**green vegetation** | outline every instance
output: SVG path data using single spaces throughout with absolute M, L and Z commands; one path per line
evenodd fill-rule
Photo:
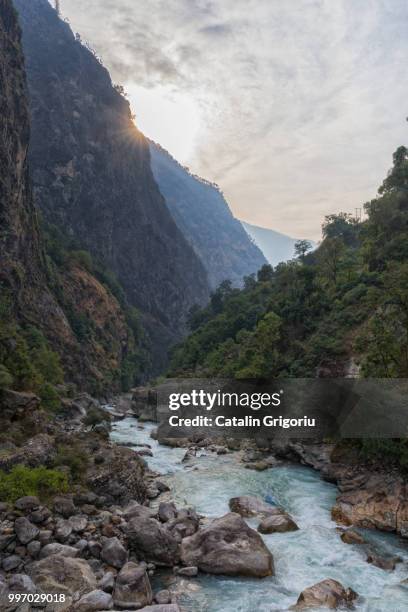
M 32 326 L 23 326 L 16 323 L 13 316 L 12 301 L 9 294 L 5 291 L 0 300 L 0 389 L 8 387 L 24 391 L 33 391 L 41 397 L 43 407 L 51 411 L 57 410 L 59 406 L 59 397 L 54 386 L 63 382 L 64 374 L 58 355 L 50 349 L 48 342 L 40 330 Z
M 81 483 L 85 475 L 89 460 L 87 453 L 77 444 L 72 445 L 74 446 L 61 445 L 58 447 L 56 456 L 53 463 L 55 467 L 65 467 L 69 468 L 70 477 L 73 483 Z
M 93 275 L 117 300 L 124 314 L 128 328 L 129 338 L 127 350 L 121 361 L 119 372 L 107 373 L 105 383 L 101 383 L 99 380 L 89 381 L 89 390 L 97 394 L 102 393 L 107 385 L 116 386 L 126 391 L 139 383 L 148 364 L 146 339 L 138 310 L 128 304 L 123 288 L 114 273 L 99 261 L 94 258 L 88 251 L 83 250 L 75 240 L 65 235 L 58 227 L 42 221 L 42 233 L 44 237 L 47 256 L 47 264 L 49 280 L 54 293 L 65 313 L 79 344 L 86 345 L 92 342 L 104 344 L 104 339 L 99 338 L 93 321 L 86 313 L 78 312 L 74 305 L 66 300 L 60 279 L 60 271 L 74 266 L 78 266 Z
M 87 426 L 93 428 L 97 425 L 107 422 L 109 422 L 109 417 L 103 410 L 96 408 L 91 407 L 88 411 L 86 416 L 83 420 L 83 423 Z
M 204 309 L 192 308 L 189 321 L 192 334 L 174 351 L 170 371 L 171 376 L 279 377 L 316 377 L 321 367 L 332 376 L 344 375 L 342 368 L 352 357 L 360 366 L 360 375 L 365 377 L 408 378 L 408 149 L 401 147 L 394 153 L 393 166 L 378 192 L 378 197 L 364 205 L 367 216 L 364 222 L 346 213 L 326 216 L 322 229 L 323 239 L 317 250 L 309 254 L 307 242 L 299 241 L 296 248 L 297 259 L 275 267 L 264 266 L 255 277 L 246 277 L 243 290 L 234 289 L 227 283 L 223 283 L 212 296 L 210 304 Z M 364 440 L 351 442 L 363 459 L 376 461 L 408 471 L 408 443 L 406 439 L 390 440 Z
M 8 474 L 0 469 L 0 501 L 13 503 L 19 498 L 24 496 L 33 495 L 46 502 L 49 497 L 58 493 L 65 493 L 68 489 L 68 483 L 66 475 L 59 471 L 43 467 L 31 468 L 21 465 L 17 465 Z
M 360 364 L 362 375 L 368 377 L 408 377 L 408 151 L 401 146 L 394 155 L 394 165 L 380 189 L 378 197 L 365 205 L 367 217 L 363 222 L 346 213 L 327 216 L 323 225 L 323 239 L 317 250 L 311 253 L 306 240 L 297 242 L 297 258 L 276 267 L 264 266 L 256 276 L 246 277 L 243 289 L 235 289 L 226 281 L 212 295 L 210 304 L 205 309 L 193 308 L 189 319 L 191 334 L 173 353 L 170 374 L 186 376 L 271 377 L 315 377 L 321 366 L 346 363 L 352 356 Z

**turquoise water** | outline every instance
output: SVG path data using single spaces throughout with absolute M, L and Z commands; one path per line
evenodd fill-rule
M 364 536 L 379 554 L 398 555 L 405 560 L 391 573 L 367 564 L 364 547 L 342 543 L 336 524 L 330 519 L 330 511 L 338 491 L 335 486 L 320 479 L 319 474 L 308 468 L 293 465 L 277 467 L 261 472 L 248 470 L 231 455 L 203 455 L 186 464 L 180 463 L 186 450 L 163 447 L 149 437 L 154 424 L 144 423 L 144 429 L 138 429 L 136 419 L 128 418 L 114 424 L 112 439 L 130 445 L 147 443 L 151 445 L 154 456 L 147 459 L 151 469 L 160 472 L 171 487 L 171 498 L 179 505 L 193 505 L 200 513 L 210 517 L 220 516 L 227 512 L 229 498 L 240 495 L 273 496 L 294 518 L 300 529 L 295 532 L 262 536 L 274 556 L 276 575 L 270 578 L 258 579 L 231 578 L 203 575 L 192 581 L 197 588 L 193 593 L 186 592 L 181 602 L 187 612 L 283 612 L 296 602 L 298 596 L 303 589 L 325 578 L 333 578 L 362 595 L 355 608 L 358 612 L 408 612 L 408 585 L 400 585 L 401 581 L 408 577 L 408 543 L 394 535 L 365 531 Z M 249 523 L 256 528 L 258 521 L 252 518 Z

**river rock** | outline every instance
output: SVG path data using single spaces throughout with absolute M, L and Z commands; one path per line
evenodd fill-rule
M 39 540 L 41 545 L 44 546 L 52 542 L 52 531 L 50 530 L 41 530 L 38 537 Z
M 37 509 L 40 505 L 40 503 L 39 499 L 35 496 L 24 496 L 24 497 L 17 499 L 17 500 L 14 505 L 16 509 L 23 511 L 28 511 Z
M 261 460 L 261 461 L 246 463 L 244 467 L 247 469 L 258 471 L 262 471 L 266 470 L 272 466 L 265 461 Z
M 121 569 L 127 561 L 127 552 L 117 537 L 113 537 L 108 539 L 103 543 L 102 548 L 100 555 L 101 559 L 111 566 L 117 569 Z
M 343 542 L 347 544 L 363 544 L 365 541 L 363 537 L 356 531 L 352 529 L 349 529 L 345 531 L 340 536 Z
M 54 498 L 54 509 L 56 513 L 61 514 L 65 518 L 69 518 L 75 514 L 76 508 L 73 501 L 71 497 L 67 496 L 58 496 Z
M 169 590 L 165 589 L 159 591 L 155 594 L 154 599 L 157 604 L 169 604 L 171 601 L 171 594 Z
M 113 594 L 114 605 L 120 609 L 127 610 L 132 610 L 142 608 L 152 602 L 152 592 L 149 579 L 147 575 L 145 567 L 132 562 L 127 562 L 122 568 L 117 577 L 115 587 Z
M 115 577 L 113 573 L 114 572 L 106 572 L 100 580 L 98 584 L 98 588 L 108 593 L 112 593 L 114 588 L 115 582 Z
M 34 583 L 46 593 L 61 593 L 68 594 L 77 593 L 82 596 L 86 593 L 96 589 L 96 578 L 89 565 L 85 560 L 66 557 L 59 555 L 51 555 L 51 556 L 31 564 L 28 572 Z
M 51 543 L 46 545 L 41 549 L 40 554 L 40 558 L 43 559 L 52 556 L 70 557 L 75 558 L 78 554 L 78 550 L 71 546 L 66 545 L 59 543 Z
M 88 548 L 90 553 L 94 558 L 99 559 L 101 554 L 102 547 L 101 543 L 95 540 L 92 540 L 88 542 Z
M 75 612 L 95 612 L 111 610 L 113 607 L 113 600 L 111 595 L 107 593 L 102 590 L 94 590 L 82 596 L 80 600 L 75 604 L 74 608 Z
M 134 517 L 151 518 L 155 518 L 157 515 L 157 511 L 151 508 L 142 505 L 135 501 L 133 501 L 126 507 L 123 513 L 123 517 L 128 521 Z
M 179 559 L 179 543 L 172 533 L 165 528 L 160 522 L 155 519 L 144 516 L 135 516 L 129 522 L 125 530 L 127 535 L 130 549 L 134 551 L 137 555 L 147 561 L 152 562 L 158 565 L 172 566 L 178 563 Z
M 83 516 L 75 515 L 77 516 L 71 516 L 69 519 L 69 523 L 71 526 L 73 532 L 77 533 L 81 533 L 86 529 L 87 525 L 88 522 L 87 517 Z
M 298 530 L 298 527 L 291 517 L 286 513 L 281 514 L 268 516 L 263 519 L 258 526 L 257 530 L 263 534 L 269 534 L 277 532 L 280 533 Z
M 185 566 L 197 566 L 201 571 L 214 574 L 238 575 L 262 577 L 274 574 L 273 558 L 259 534 L 248 526 L 244 520 L 236 513 L 229 513 L 224 516 L 214 520 L 194 535 L 183 539 L 181 546 L 181 560 Z
M 282 509 L 271 505 L 262 500 L 261 498 L 253 496 L 242 496 L 229 499 L 229 506 L 231 511 L 239 514 L 243 517 L 251 517 L 261 515 L 265 516 L 270 515 L 278 515 L 282 513 Z
M 15 520 L 14 527 L 15 532 L 19 541 L 24 545 L 35 539 L 39 533 L 39 529 L 34 525 L 25 517 L 20 517 Z
M 162 493 L 170 491 L 170 487 L 165 483 L 161 481 L 157 480 L 156 479 L 155 483 L 158 490 Z
M 198 568 L 196 566 L 192 566 L 190 567 L 183 567 L 178 569 L 177 574 L 182 576 L 189 577 L 193 577 L 197 576 L 198 572 Z
M 358 596 L 351 588 L 345 589 L 342 584 L 335 580 L 331 579 L 326 579 L 302 591 L 295 605 L 290 608 L 294 610 L 302 610 L 310 608 L 316 608 L 323 607 L 331 609 L 336 609 L 339 607 L 350 607 L 352 603 Z
M 381 569 L 389 571 L 393 571 L 398 563 L 402 563 L 402 558 L 398 557 L 399 556 L 393 557 L 382 557 L 378 555 L 372 554 L 368 554 L 366 561 L 371 564 Z
M 58 522 L 54 533 L 55 537 L 58 541 L 59 542 L 63 543 L 64 542 L 68 539 L 72 532 L 72 527 L 68 520 L 60 520 Z
M 36 558 L 38 555 L 41 549 L 41 543 L 37 540 L 32 540 L 27 546 L 27 551 L 30 556 L 34 558 Z
M 159 520 L 164 523 L 172 520 L 176 518 L 177 514 L 177 508 L 173 502 L 161 502 L 159 505 L 158 514 Z
M 181 612 L 181 610 L 178 604 L 166 604 L 164 605 L 153 605 L 142 608 L 140 612 Z
M 45 507 L 40 507 L 40 508 L 31 512 L 28 518 L 32 523 L 40 525 L 44 523 L 49 517 L 50 519 L 51 514 L 50 510 L 47 507 L 43 506 Z
M 28 575 L 24 574 L 13 574 L 8 580 L 8 588 L 11 593 L 20 593 L 35 594 L 39 591 L 36 586 Z
M 167 529 L 173 534 L 178 541 L 181 541 L 182 538 L 193 535 L 198 530 L 199 526 L 199 519 L 197 514 L 194 509 L 187 508 L 181 510 L 177 513 L 177 517 L 172 520 L 167 522 L 166 525 Z
M 11 555 L 4 558 L 2 563 L 2 567 L 5 572 L 8 572 L 14 570 L 18 568 L 22 562 L 22 560 L 20 556 L 16 555 Z

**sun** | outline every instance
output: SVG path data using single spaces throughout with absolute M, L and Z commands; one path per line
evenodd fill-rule
M 196 140 L 201 124 L 201 115 L 199 106 L 195 99 L 187 93 L 175 92 L 166 86 L 159 86 L 152 88 L 146 88 L 129 83 L 125 87 L 135 118 L 136 125 L 146 136 L 157 142 L 166 149 L 181 163 L 186 163 L 190 158 L 193 152 Z

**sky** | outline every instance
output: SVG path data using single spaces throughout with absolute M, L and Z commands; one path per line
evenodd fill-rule
M 139 128 L 195 173 L 219 184 L 235 216 L 252 224 L 271 228 L 298 238 L 319 239 L 321 224 L 325 215 L 342 211 L 353 212 L 374 196 L 391 164 L 393 151 L 401 144 L 407 144 L 408 84 L 406 69 L 408 58 L 408 3 L 403 0 L 61 0 L 62 14 L 99 55 L 116 83 L 124 85 Z

